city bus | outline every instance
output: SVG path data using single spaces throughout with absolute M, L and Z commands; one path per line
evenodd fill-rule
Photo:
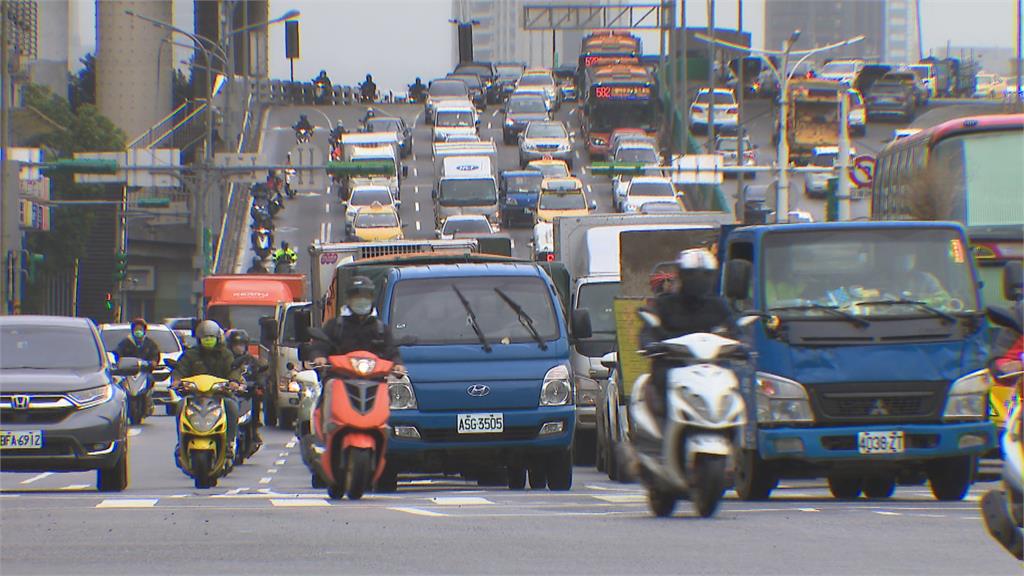
M 878 154 L 872 189 L 872 218 L 876 220 L 912 219 L 917 220 L 954 220 L 966 225 L 983 285 L 984 304 L 1008 305 L 1001 292 L 1001 272 L 1006 262 L 1024 258 L 1024 120 L 1024 114 L 1003 114 L 953 119 L 891 143 Z
M 645 67 L 634 64 L 614 64 L 592 69 L 588 72 L 587 90 L 584 94 L 584 102 L 582 107 L 581 122 L 589 153 L 593 159 L 608 156 L 612 131 L 621 128 L 639 128 L 656 138 L 660 120 L 660 104 L 657 95 L 655 79 Z
M 586 80 L 588 70 L 602 64 L 611 58 L 626 59 L 638 59 L 641 55 L 642 51 L 640 39 L 624 31 L 598 30 L 584 37 L 578 61 L 576 84 L 582 88 Z

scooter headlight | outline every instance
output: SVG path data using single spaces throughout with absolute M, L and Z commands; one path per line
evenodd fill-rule
M 370 358 L 351 358 L 350 362 L 354 370 L 361 375 L 366 375 L 372 372 L 376 365 L 376 361 Z
M 561 406 L 573 403 L 573 391 L 568 368 L 563 365 L 552 367 L 545 375 L 540 396 L 539 406 Z
M 989 391 L 993 383 L 989 370 L 983 369 L 964 376 L 955 381 L 950 387 L 943 416 L 947 420 L 982 420 L 987 414 L 987 399 Z
M 758 372 L 756 376 L 757 422 L 768 423 L 812 423 L 814 419 L 806 389 L 800 384 L 794 381 L 765 373 Z

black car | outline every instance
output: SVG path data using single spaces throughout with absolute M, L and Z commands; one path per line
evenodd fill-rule
M 505 144 L 513 144 L 518 136 L 531 121 L 545 121 L 550 119 L 550 113 L 545 100 L 542 96 L 535 94 L 515 94 L 506 101 L 504 108 L 505 116 L 503 124 L 503 140 Z
M 486 88 L 481 77 L 476 74 L 466 73 L 461 73 L 457 74 L 449 74 L 446 78 L 460 80 L 466 83 L 469 93 L 469 98 L 477 109 L 482 111 L 486 109 L 488 99 L 487 98 Z
M 399 140 L 399 149 L 402 157 L 406 157 L 410 155 L 412 151 L 412 132 L 408 127 L 403 119 L 399 117 L 382 116 L 378 116 L 367 120 L 363 130 L 365 132 L 380 133 L 397 133 Z
M 517 82 L 522 75 L 526 68 L 525 64 L 519 63 L 495 63 L 496 77 L 495 84 L 496 84 L 499 99 L 503 100 L 509 97 L 514 90 Z
M 873 84 L 869 93 L 865 98 L 866 112 L 869 120 L 884 117 L 897 117 L 906 123 L 914 119 L 916 111 L 916 101 L 912 86 L 901 80 L 883 77 Z
M 128 460 L 126 395 L 111 376 L 138 373 L 138 360 L 126 359 L 114 368 L 104 350 L 96 326 L 89 319 L 51 316 L 0 316 L 0 470 L 19 472 L 76 471 L 96 470 L 98 490 L 106 492 L 125 490 L 128 482 Z

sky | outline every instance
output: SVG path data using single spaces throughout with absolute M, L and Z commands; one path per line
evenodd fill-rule
M 381 89 L 401 90 L 418 75 L 425 80 L 444 75 L 451 67 L 452 43 L 451 0 L 270 0 L 270 15 L 276 16 L 292 9 L 300 10 L 300 57 L 295 63 L 295 79 L 311 79 L 321 69 L 326 69 L 334 84 L 356 84 L 370 72 Z M 1016 0 L 921 0 L 924 51 L 945 46 L 948 40 L 953 46 L 1015 46 L 1014 19 Z M 273 78 L 289 78 L 289 62 L 284 56 L 284 26 L 279 24 L 270 30 L 270 71 Z M 81 56 L 94 48 L 94 0 L 72 0 L 78 3 L 77 17 L 82 44 Z M 744 0 L 744 27 L 752 32 L 754 47 L 762 47 L 765 0 Z M 716 0 L 715 20 L 719 27 L 736 28 L 738 0 Z M 174 0 L 174 24 L 188 31 L 193 29 L 192 0 Z M 707 1 L 689 0 L 686 4 L 688 26 L 698 26 L 707 24 Z M 188 52 L 180 48 L 175 60 L 177 64 L 188 57 Z M 645 41 L 645 45 L 657 47 L 657 41 Z M 652 3 L 657 0 L 635 0 L 635 3 Z

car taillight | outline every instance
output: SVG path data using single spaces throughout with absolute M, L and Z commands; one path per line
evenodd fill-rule
M 705 110 L 703 106 L 694 105 L 692 108 L 693 113 L 694 112 L 703 113 Z
M 737 108 L 735 107 L 731 107 L 726 110 L 727 115 L 728 114 L 737 114 L 738 112 Z

